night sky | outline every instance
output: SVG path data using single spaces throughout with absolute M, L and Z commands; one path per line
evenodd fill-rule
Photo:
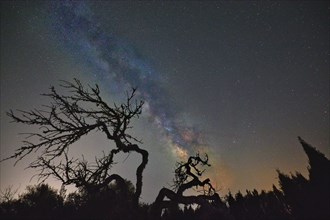
M 19 133 L 38 129 L 11 123 L 5 112 L 11 109 L 33 109 L 49 103 L 49 99 L 38 95 L 48 91 L 50 85 L 58 85 L 60 80 L 71 80 L 75 77 L 87 84 L 99 84 L 103 97 L 111 103 L 124 99 L 126 90 L 137 86 L 139 98 L 145 100 L 142 117 L 135 121 L 131 133 L 144 141 L 142 147 L 149 151 L 150 157 L 144 176 L 143 201 L 152 202 L 162 186 L 171 186 L 175 162 L 197 152 L 208 153 L 213 167 L 206 173 L 222 194 L 248 189 L 269 190 L 277 181 L 276 169 L 286 172 L 298 171 L 307 174 L 307 159 L 296 137 L 300 136 L 329 157 L 329 5 L 326 1 L 296 2 L 219 2 L 108 2 L 102 1 L 88 2 L 54 1 L 36 2 L 1 2 L 1 158 L 11 155 L 24 139 Z M 23 170 L 35 155 L 31 155 L 14 167 L 14 161 L 1 162 L 1 189 L 11 185 L 22 190 L 29 184 L 36 184 L 36 179 L 29 181 L 35 170 Z M 72 146 L 72 155 L 77 156 L 84 154 L 88 160 L 113 146 L 103 134 L 91 133 Z M 119 155 L 113 171 L 135 182 L 135 170 L 140 160 L 139 155 L 131 154 L 127 160 L 125 155 Z M 49 183 L 58 187 L 60 183 L 49 178 Z

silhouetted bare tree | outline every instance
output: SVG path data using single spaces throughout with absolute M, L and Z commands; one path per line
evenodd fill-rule
M 166 188 L 162 188 L 159 193 L 156 199 L 151 208 L 151 215 L 154 217 L 160 217 L 163 209 L 174 205 L 181 204 L 187 205 L 196 204 L 203 206 L 209 206 L 211 202 L 215 204 L 220 204 L 221 202 L 219 195 L 216 192 L 209 179 L 201 180 L 199 179 L 202 175 L 205 170 L 201 170 L 205 166 L 211 166 L 208 162 L 208 156 L 205 154 L 205 158 L 201 158 L 197 152 L 196 156 L 190 156 L 186 162 L 181 162 L 177 163 L 175 171 L 175 176 L 174 181 L 173 190 Z M 195 187 L 198 189 L 201 189 L 202 194 L 194 196 L 186 196 L 182 194 L 187 190 L 192 188 Z M 166 196 L 169 200 L 165 200 Z
M 110 182 L 115 181 L 119 184 L 124 184 L 123 178 L 117 174 L 111 174 L 110 171 L 114 156 L 120 152 L 128 153 L 135 152 L 142 156 L 142 163 L 137 167 L 136 174 L 136 181 L 134 199 L 134 203 L 138 204 L 142 189 L 142 175 L 148 161 L 148 152 L 137 145 L 142 142 L 128 134 L 128 131 L 131 127 L 131 120 L 141 114 L 143 101 L 137 101 L 135 97 L 136 91 L 134 88 L 131 93 L 127 93 L 127 97 L 125 102 L 119 105 L 115 105 L 111 107 L 102 99 L 98 85 L 85 87 L 76 79 L 72 82 L 62 81 L 61 87 L 69 91 L 68 95 L 59 94 L 54 87 L 51 87 L 51 93 L 42 95 L 52 98 L 51 104 L 46 106 L 42 110 L 36 109 L 29 111 L 21 111 L 19 116 L 12 111 L 7 114 L 12 118 L 14 122 L 38 126 L 41 132 L 31 133 L 28 134 L 28 140 L 23 142 L 23 146 L 17 149 L 16 153 L 6 159 L 15 159 L 16 163 L 28 155 L 34 152 L 39 152 L 38 158 L 29 164 L 29 167 L 39 169 L 39 180 L 45 181 L 49 176 L 53 176 L 59 180 L 65 185 L 74 184 L 78 187 L 81 187 L 90 192 L 97 190 L 109 184 Z M 111 150 L 107 153 L 103 153 L 103 156 L 95 159 L 95 162 L 91 163 L 84 159 L 76 159 L 68 155 L 70 146 L 77 141 L 83 136 L 94 130 L 104 133 L 108 139 L 114 142 L 116 147 Z
M 11 185 L 9 186 L 3 190 L 0 189 L 0 202 L 8 202 L 14 200 L 14 198 L 17 193 L 19 188 L 15 189 L 14 190 L 13 185 Z

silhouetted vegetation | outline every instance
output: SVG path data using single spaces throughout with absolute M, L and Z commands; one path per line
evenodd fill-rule
M 208 157 L 206 154 L 204 159 L 198 154 L 195 156 L 190 156 L 187 161 L 179 162 L 177 163 L 175 171 L 174 186 L 173 184 L 174 191 L 170 189 L 164 188 L 161 189 L 155 201 L 152 205 L 150 214 L 154 220 L 159 217 L 165 208 L 165 212 L 162 218 L 179 218 L 181 214 L 180 213 L 179 204 L 183 204 L 187 206 L 195 204 L 199 205 L 203 211 L 210 215 L 210 213 L 216 214 L 219 218 L 227 215 L 224 203 L 221 201 L 220 197 L 210 182 L 210 179 L 200 180 L 202 175 L 205 170 L 202 170 L 203 166 L 211 166 L 208 162 Z M 183 194 L 186 190 L 194 188 L 202 194 L 187 196 Z M 170 200 L 165 200 L 166 197 Z
M 30 163 L 29 168 L 33 168 L 39 171 L 39 178 L 43 181 L 52 176 L 61 181 L 63 185 L 67 185 L 74 184 L 75 186 L 91 193 L 101 190 L 113 181 L 115 181 L 119 184 L 123 182 L 123 178 L 117 174 L 112 174 L 110 170 L 115 155 L 121 152 L 126 153 L 136 152 L 142 156 L 142 161 L 136 170 L 136 181 L 134 197 L 134 202 L 137 206 L 142 190 L 142 175 L 148 161 L 148 152 L 137 145 L 140 141 L 128 134 L 128 131 L 131 127 L 131 120 L 139 116 L 141 113 L 143 101 L 138 101 L 134 99 L 136 90 L 134 88 L 131 93 L 127 93 L 126 101 L 119 105 L 114 104 L 112 108 L 102 99 L 98 85 L 92 86 L 85 88 L 79 80 L 75 79 L 73 83 L 64 81 L 61 87 L 69 91 L 70 95 L 59 94 L 54 87 L 51 87 L 51 92 L 43 95 L 51 98 L 51 105 L 44 105 L 44 109 L 37 109 L 30 111 L 19 111 L 20 115 L 16 115 L 13 111 L 8 112 L 8 116 L 12 118 L 14 122 L 37 126 L 39 128 L 39 132 L 27 134 L 30 141 L 24 141 L 22 146 L 16 150 L 16 153 L 5 159 L 14 159 L 18 162 L 28 155 L 35 152 L 39 153 L 37 159 Z M 103 132 L 109 140 L 115 143 L 115 148 L 106 153 L 103 153 L 103 157 L 96 158 L 94 163 L 89 162 L 82 158 L 74 158 L 69 156 L 69 148 L 83 136 L 92 131 Z
M 17 162 L 31 153 L 41 152 L 36 160 L 31 162 L 29 167 L 39 170 L 40 184 L 27 187 L 25 192 L 14 198 L 16 191 L 10 187 L 1 191 L 0 212 L 0 219 L 157 219 L 210 219 L 237 220 L 262 219 L 269 220 L 282 219 L 287 220 L 314 219 L 330 219 L 330 161 L 320 152 L 299 137 L 300 142 L 309 159 L 308 178 L 297 172 L 289 175 L 278 170 L 279 188 L 274 185 L 272 191 L 247 190 L 244 194 L 239 191 L 235 194 L 229 193 L 222 197 L 216 191 L 208 178 L 202 178 L 204 168 L 210 166 L 207 154 L 204 158 L 198 154 L 176 164 L 173 189 L 162 188 L 153 204 L 143 204 L 139 200 L 142 190 L 142 174 L 148 162 L 148 152 L 137 145 L 142 143 L 127 133 L 132 119 L 140 115 L 143 102 L 134 101 L 135 89 L 128 95 L 125 103 L 111 107 L 101 98 L 98 86 L 85 89 L 77 79 L 73 83 L 65 82 L 62 86 L 73 92 L 70 96 L 58 94 L 55 89 L 51 87 L 51 93 L 46 95 L 52 99 L 52 103 L 43 110 L 22 111 L 20 117 L 12 112 L 7 113 L 15 122 L 39 126 L 42 132 L 29 134 L 33 140 L 25 142 L 9 159 L 13 159 Z M 82 136 L 93 130 L 103 132 L 107 138 L 115 143 L 115 147 L 92 163 L 85 160 L 69 157 L 68 148 Z M 142 156 L 142 161 L 136 170 L 136 184 L 110 172 L 114 156 L 120 152 L 126 153 L 135 152 Z M 42 182 L 51 175 L 62 182 L 62 187 L 59 191 Z M 74 184 L 78 190 L 71 193 L 66 193 L 64 185 Z M 197 188 L 198 195 L 183 195 L 190 188 Z

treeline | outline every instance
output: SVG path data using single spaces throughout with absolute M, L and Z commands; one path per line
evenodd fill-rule
M 102 98 L 99 86 L 83 85 L 77 78 L 73 82 L 61 81 L 60 88 L 68 93 L 60 94 L 55 87 L 51 87 L 49 93 L 42 95 L 51 98 L 49 105 L 44 105 L 41 109 L 10 111 L 6 113 L 13 122 L 30 126 L 38 127 L 37 132 L 27 134 L 27 140 L 23 141 L 21 146 L 10 156 L 1 160 L 0 162 L 12 159 L 18 162 L 28 155 L 35 154 L 35 160 L 31 161 L 27 168 L 36 169 L 38 178 L 43 182 L 51 176 L 61 182 L 63 187 L 59 192 L 44 184 L 28 187 L 26 192 L 14 200 L 10 190 L 2 192 L 0 207 L 1 219 L 159 219 L 221 219 L 225 220 L 266 219 L 330 219 L 329 212 L 330 161 L 323 154 L 299 138 L 301 144 L 309 159 L 309 177 L 306 178 L 299 173 L 287 175 L 278 170 L 279 182 L 279 190 L 275 186 L 272 191 L 267 192 L 247 191 L 244 195 L 239 192 L 233 195 L 220 196 L 211 183 L 210 178 L 204 178 L 203 173 L 209 165 L 208 155 L 195 155 L 177 163 L 174 172 L 173 188 L 161 188 L 152 204 L 142 204 L 140 198 L 143 188 L 143 174 L 149 159 L 149 154 L 139 139 L 131 135 L 129 131 L 132 126 L 132 121 L 138 118 L 141 114 L 144 101 L 139 98 L 134 87 L 131 92 L 127 92 L 126 98 L 122 103 L 110 105 Z M 89 161 L 69 154 L 69 149 L 82 137 L 92 132 L 101 132 L 111 144 L 108 151 L 99 156 L 95 156 L 95 161 Z M 111 169 L 118 153 L 128 154 L 133 153 L 141 156 L 141 163 L 135 168 L 136 180 L 134 185 L 117 173 L 113 173 Z M 66 195 L 64 188 L 73 184 L 79 191 Z M 186 191 L 193 188 L 201 192 L 197 195 L 186 195 Z
M 179 206 L 173 199 L 170 205 L 163 209 L 160 219 L 217 219 L 221 220 L 276 219 L 292 220 L 299 219 L 330 219 L 330 161 L 324 155 L 301 139 L 299 138 L 301 144 L 309 160 L 309 177 L 307 178 L 297 172 L 294 174 L 285 174 L 278 170 L 279 188 L 273 186 L 273 190 L 266 192 L 267 191 L 248 190 L 244 193 L 239 192 L 235 194 L 230 193 L 221 197 L 221 201 L 213 201 L 207 206 L 199 205 L 194 208 L 190 205 Z M 13 193 L 9 190 L 2 192 L 0 207 L 0 215 L 1 219 L 122 219 L 156 219 L 150 213 L 153 204 L 147 204 L 139 203 L 139 206 L 134 205 L 134 185 L 129 181 L 125 180 L 126 187 L 119 186 L 115 182 L 106 187 L 92 193 L 81 190 L 67 195 L 64 189 L 58 191 L 45 184 L 41 184 L 27 187 L 26 192 L 22 194 L 16 199 L 13 198 Z

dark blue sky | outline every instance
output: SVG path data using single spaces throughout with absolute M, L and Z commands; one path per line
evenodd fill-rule
M 143 117 L 136 124 L 134 132 L 144 140 L 145 148 L 151 152 L 151 160 L 145 176 L 146 187 L 153 188 L 143 196 L 146 201 L 153 200 L 158 189 L 171 181 L 175 162 L 183 155 L 192 153 L 197 150 L 208 152 L 214 165 L 209 174 L 222 190 L 269 189 L 276 181 L 276 167 L 288 172 L 297 170 L 305 174 L 307 160 L 297 140 L 298 134 L 329 156 L 329 15 L 327 2 L 137 2 L 96 2 L 83 3 L 17 2 L 1 2 L 1 155 L 10 155 L 24 138 L 16 134 L 30 128 L 10 124 L 4 112 L 10 109 L 31 109 L 47 103 L 47 99 L 39 98 L 38 94 L 46 92 L 49 86 L 61 79 L 70 80 L 75 76 L 84 82 L 99 83 L 109 101 L 121 99 L 126 89 L 132 86 L 138 86 L 142 98 L 147 101 Z M 1 163 L 1 188 L 14 183 L 18 175 L 22 185 L 26 185 L 33 171 L 23 172 L 24 162 L 12 169 L 12 162 Z M 104 149 L 105 140 L 93 136 L 79 143 L 77 152 L 93 156 Z M 138 158 L 132 156 L 130 161 L 114 169 L 132 179 L 134 173 L 130 168 Z M 161 172 L 154 167 L 162 167 Z

